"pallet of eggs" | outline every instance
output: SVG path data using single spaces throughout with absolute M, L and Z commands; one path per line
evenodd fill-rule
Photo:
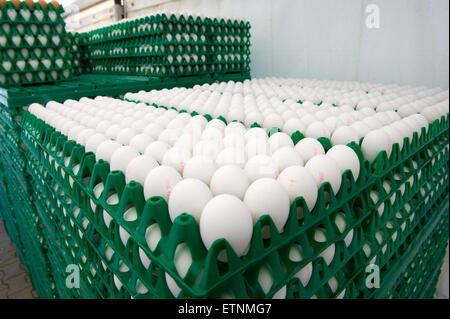
M 70 52 L 72 56 L 72 62 L 71 62 L 73 70 L 73 75 L 79 75 L 83 73 L 83 47 L 82 43 L 83 41 L 78 33 L 72 32 L 67 32 L 66 37 L 64 40 L 68 45 L 70 49 Z
M 441 105 L 433 106 L 427 117 L 421 114 L 403 119 L 389 118 L 390 123 L 400 122 L 409 128 L 407 133 L 399 133 L 402 145 L 381 129 L 376 130 L 377 139 L 369 137 L 332 144 L 328 137 L 305 137 L 298 129 L 291 135 L 269 125 L 246 127 L 245 123 L 212 118 L 184 108 L 98 97 L 94 99 L 68 100 L 62 104 L 50 101 L 46 106 L 32 104 L 23 119 L 23 138 L 29 150 L 35 184 L 43 189 L 43 213 L 55 219 L 56 225 L 48 232 L 63 243 L 53 254 L 68 257 L 67 261 L 81 265 L 82 280 L 88 295 L 108 297 L 158 298 L 217 297 L 254 298 L 347 298 L 370 297 L 372 293 L 365 285 L 364 268 L 375 261 L 384 272 L 403 249 L 416 237 L 423 225 L 436 219 L 432 205 L 440 204 L 448 187 L 448 117 Z M 295 105 L 292 110 L 302 109 L 306 101 Z M 262 104 L 273 113 L 278 107 Z M 263 111 L 254 103 L 251 112 Z
M 215 19 L 187 14 L 174 14 L 158 13 L 151 16 L 121 21 L 106 27 L 100 28 L 87 33 L 90 62 L 94 73 L 102 73 L 144 75 L 159 77 L 176 77 L 180 76 L 233 73 L 249 73 L 250 35 L 250 24 L 242 20 L 226 19 Z
M 26 84 L 46 83 L 69 79 L 72 75 L 72 59 L 69 47 L 65 40 L 65 25 L 61 15 L 63 8 L 58 2 L 54 1 L 48 4 L 43 0 L 36 3 L 30 0 L 24 1 L 14 0 L 16 1 L 0 1 L 0 55 L 1 59 L 0 70 L 0 87 L 20 86 Z

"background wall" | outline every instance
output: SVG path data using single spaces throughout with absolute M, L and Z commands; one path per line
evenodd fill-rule
M 256 77 L 273 76 L 302 77 L 341 80 L 351 80 L 433 86 L 449 88 L 449 0 L 251 0 L 127 0 L 125 4 L 125 15 L 131 17 L 162 10 L 194 12 L 212 15 L 244 17 L 252 23 L 252 75 Z M 367 17 L 366 8 L 367 4 L 375 4 L 379 6 L 380 29 L 367 29 L 365 22 Z

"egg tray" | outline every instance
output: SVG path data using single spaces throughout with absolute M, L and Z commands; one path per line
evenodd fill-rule
M 2 217 L 5 223 L 5 226 L 11 239 L 16 245 L 18 255 L 25 267 L 36 290 L 40 296 L 49 298 L 53 296 L 45 293 L 41 288 L 49 286 L 48 282 L 44 283 L 48 279 L 47 275 L 49 271 L 46 263 L 45 256 L 42 250 L 43 245 L 42 237 L 39 237 L 38 230 L 33 222 L 36 217 L 31 213 L 31 209 L 28 207 L 29 203 L 20 196 L 20 191 L 13 186 L 14 180 L 8 177 L 6 183 L 3 187 L 7 186 L 15 196 L 7 200 L 11 206 L 9 209 L 3 211 Z M 8 196 L 4 189 L 2 195 Z
M 182 15 L 179 19 L 173 15 L 168 17 L 164 14 L 157 15 L 94 30 L 84 35 L 88 40 L 89 63 L 93 72 L 120 74 L 129 73 L 134 74 L 142 66 L 145 70 L 164 66 L 168 67 L 178 65 L 190 65 L 198 63 L 211 65 L 211 63 L 222 64 L 236 64 L 233 68 L 227 67 L 222 68 L 212 67 L 190 71 L 189 74 L 198 74 L 215 73 L 218 68 L 220 73 L 230 72 L 234 71 L 249 72 L 250 38 L 250 24 L 227 22 L 223 19 L 219 21 L 206 18 L 204 21 L 190 17 L 186 19 Z M 194 62 L 185 60 L 177 63 L 167 60 L 169 50 L 147 51 L 138 53 L 137 48 L 147 46 L 168 47 L 173 46 L 179 55 L 201 52 L 207 55 L 206 62 Z M 219 62 L 214 55 L 223 52 L 233 52 L 240 53 L 243 58 L 237 63 L 236 59 Z M 179 70 L 170 72 L 170 68 L 164 68 L 163 71 L 144 73 L 150 75 L 163 77 L 168 76 L 187 75 Z M 134 64 L 131 70 L 117 70 L 110 66 L 117 64 Z M 148 58 L 154 56 L 166 56 L 162 63 Z M 218 39 L 222 34 L 229 35 L 223 42 Z M 176 34 L 189 34 L 187 39 L 183 36 L 177 39 Z M 242 40 L 231 40 L 234 35 L 243 37 Z M 111 53 L 118 48 L 123 49 L 121 53 Z M 137 61 L 133 57 L 143 57 Z M 193 38 L 190 34 L 195 34 L 197 39 Z M 199 50 L 191 50 L 197 46 Z M 143 26 L 149 24 L 149 29 Z
M 83 97 L 108 96 L 116 97 L 129 92 L 136 92 L 140 90 L 171 88 L 177 86 L 192 87 L 197 84 L 208 83 L 212 83 L 215 81 L 226 81 L 231 80 L 238 81 L 242 81 L 250 78 L 249 73 L 237 73 L 228 75 L 214 76 L 209 75 L 199 76 L 191 76 L 181 77 L 174 79 L 164 79 L 139 76 L 106 75 L 94 74 L 85 74 L 66 81 L 53 84 L 28 86 L 24 87 L 11 87 L 7 89 L 0 89 L 0 107 L 11 109 L 17 109 L 30 104 L 35 103 L 45 104 L 50 101 L 63 102 L 68 99 L 79 99 Z
M 198 32 L 222 35 L 247 35 L 250 31 L 251 26 L 249 22 L 239 21 L 232 22 L 229 20 L 213 18 L 213 19 L 206 17 L 204 20 L 199 17 L 195 18 L 191 16 L 186 17 L 181 15 L 178 19 L 173 13 L 169 17 L 164 13 L 160 14 L 157 14 L 114 25 L 101 28 L 88 32 L 89 43 L 92 44 L 110 41 L 115 41 L 123 39 L 130 39 L 134 37 L 138 37 L 173 32 L 185 33 Z M 148 25 L 148 28 L 144 28 L 144 25 Z
M 55 214 L 55 211 L 52 211 L 52 216 L 56 215 Z M 65 225 L 69 225 L 69 222 L 66 221 L 67 222 L 63 224 Z M 49 185 L 51 184 L 42 183 L 42 185 Z M 62 197 L 61 202 L 64 202 L 63 198 Z M 356 288 L 354 288 L 353 291 L 356 291 Z M 79 226 L 81 227 L 78 229 L 82 229 L 84 228 L 80 228 L 83 226 Z M 55 198 L 53 198 L 53 201 L 55 201 Z M 322 295 L 322 297 L 325 297 L 325 295 Z M 70 209 L 67 211 L 70 212 Z M 48 187 L 49 189 L 52 187 Z M 64 195 L 62 196 L 66 196 L 68 195 Z M 72 221 L 72 225 L 73 227 L 73 223 Z M 78 224 L 82 224 L 81 222 Z M 66 236 L 67 237 L 62 237 L 64 238 L 68 237 Z M 353 296 L 355 297 L 354 293 Z M 56 204 L 55 207 L 57 207 Z M 119 272 L 118 272 L 119 274 L 121 273 Z M 68 212 L 67 214 L 69 214 Z M 76 221 L 76 219 L 74 220 Z M 76 224 L 78 223 L 74 223 Z
M 49 196 L 50 200 L 50 202 L 57 202 L 66 203 L 65 198 L 69 197 L 66 193 L 62 192 L 60 192 L 64 195 L 60 195 L 59 201 L 58 202 L 55 198 L 55 194 Z M 72 225 L 73 227 L 73 222 L 74 220 L 76 225 L 77 224 L 82 225 L 77 229 L 84 231 L 83 224 L 80 219 L 85 218 L 81 213 L 76 217 L 78 218 L 73 217 Z M 53 189 L 52 184 L 57 184 L 53 179 L 53 182 L 45 179 L 43 183 L 42 181 L 42 185 L 47 185 L 48 190 Z M 64 207 L 64 211 L 65 209 L 68 216 L 73 214 L 69 213 L 73 210 L 68 206 L 66 210 Z M 120 268 L 117 264 L 116 267 L 116 273 L 119 278 L 120 273 Z M 113 264 L 118 262 L 120 265 L 120 259 L 115 258 L 117 259 L 113 262 Z M 69 227 L 70 229 L 70 225 L 67 221 L 63 224 Z M 90 233 L 84 233 L 86 238 L 88 238 L 89 234 Z M 52 216 L 56 215 L 54 211 L 52 211 Z M 101 250 L 100 252 L 100 256 L 104 256 Z M 143 297 L 152 297 L 151 295 L 147 295 Z M 83 266 L 83 268 L 85 268 L 84 264 L 79 261 Z M 116 290 L 114 289 L 113 290 L 109 290 L 113 292 Z M 56 209 L 57 205 L 53 205 Z M 135 296 L 142 298 L 143 296 Z M 86 259 L 91 261 L 91 258 Z M 60 212 L 63 208 L 61 206 Z M 111 265 L 112 268 L 115 265 Z M 101 268 L 99 267 L 98 267 L 94 269 Z M 136 281 L 137 281 L 137 279 L 133 279 Z M 134 281 L 133 280 L 133 285 L 134 285 Z M 55 188 L 58 189 L 58 187 Z M 77 234 L 77 232 L 74 233 Z M 126 282 L 125 279 L 124 282 Z M 132 295 L 131 292 L 130 295 Z M 123 297 L 125 296 L 120 296 Z
M 39 3 L 35 3 L 33 10 L 28 9 L 27 4 L 22 1 L 20 9 L 16 9 L 11 2 L 7 2 L 6 7 L 1 9 L 2 11 L 0 22 L 0 36 L 5 42 L 0 48 L 0 54 L 3 58 L 3 62 L 0 66 L 0 86 L 5 87 L 32 84 L 46 83 L 65 80 L 69 79 L 72 75 L 71 57 L 69 52 L 67 58 L 61 57 L 64 60 L 62 66 L 52 65 L 48 67 L 40 63 L 36 68 L 27 62 L 31 57 L 23 58 L 21 50 L 44 49 L 48 48 L 57 49 L 65 48 L 69 51 L 65 38 L 64 22 L 61 16 L 63 9 L 61 5 L 58 10 L 54 9 L 52 4 L 48 4 L 47 9 L 42 10 Z M 39 10 L 43 12 L 44 16 L 42 21 L 38 22 L 33 14 L 31 14 L 31 19 L 26 22 L 22 16 L 22 12 L 35 12 L 35 10 Z M 17 19 L 12 20 L 8 13 L 6 13 L 12 10 L 16 11 Z M 49 25 L 49 33 L 43 34 L 42 25 Z M 25 28 L 22 35 L 17 29 L 17 25 L 21 25 Z M 24 67 L 19 67 L 16 62 L 21 60 L 25 61 Z M 6 32 L 2 25 L 8 25 L 10 29 L 9 33 Z M 3 66 L 6 61 L 11 62 L 11 68 Z M 36 26 L 36 35 L 31 29 L 31 24 Z M 10 57 L 7 52 L 15 52 L 16 57 Z M 55 16 L 54 22 L 49 17 L 52 11 Z M 45 44 L 38 38 L 43 36 L 46 38 Z M 61 31 L 56 31 L 55 26 L 61 26 Z M 46 58 L 51 61 L 55 60 L 54 56 Z M 53 37 L 57 37 L 58 41 L 54 40 Z M 33 35 L 33 39 L 27 38 Z M 17 39 L 21 43 L 15 43 Z M 54 70 L 57 74 L 52 74 Z
M 402 280 L 389 290 L 389 298 L 425 298 L 429 299 L 433 298 L 446 253 L 446 248 L 448 244 L 448 207 L 447 214 L 441 217 L 436 228 L 427 240 L 421 247 L 414 260 L 402 274 Z
M 43 9 L 39 3 L 34 3 L 34 7 L 30 10 L 25 2 L 21 1 L 19 9 L 15 7 L 11 1 L 7 1 L 5 7 L 3 8 L 0 7 L 0 23 L 18 24 L 16 23 L 25 24 L 64 24 L 64 21 L 61 15 L 64 10 L 62 5 L 60 4 L 59 8 L 55 9 L 51 3 L 47 3 L 47 8 Z M 25 13 L 26 12 L 32 13 L 29 20 L 27 22 L 21 12 Z M 35 14 L 36 10 L 42 12 L 43 16 L 42 20 L 38 19 Z M 16 18 L 14 19 L 8 14 L 8 10 L 15 10 Z M 50 12 L 54 12 L 56 18 L 52 21 L 50 17 Z
M 107 179 L 106 184 L 106 189 L 108 189 L 109 185 L 107 184 L 111 184 L 111 181 L 109 181 L 115 177 L 110 177 L 113 175 L 118 175 L 114 178 L 119 181 L 120 184 L 120 173 L 119 175 L 115 174 L 118 172 L 113 172 L 115 173 L 111 173 L 108 177 L 110 180 L 108 181 Z M 105 173 L 108 169 L 106 168 L 108 163 L 99 163 L 101 164 L 105 164 L 102 166 L 105 166 L 106 165 L 105 169 L 104 167 Z M 120 242 L 117 242 L 118 239 L 116 237 L 116 244 L 118 244 L 119 248 L 118 248 L 120 251 Z M 122 191 L 119 189 L 118 191 L 116 186 L 116 191 L 120 194 Z M 67 145 L 66 143 L 64 148 L 68 149 Z M 78 162 L 81 158 L 80 155 L 79 157 L 78 155 Z M 68 153 L 67 149 L 65 152 L 66 156 Z M 85 160 L 83 160 L 83 162 L 82 167 L 84 163 L 85 165 Z M 84 166 L 83 168 L 79 171 L 83 171 L 84 170 Z M 99 169 L 97 164 L 97 166 L 97 172 Z M 67 185 L 69 189 L 70 189 L 70 185 Z M 124 194 L 127 194 L 126 190 L 125 192 L 124 190 Z M 105 203 L 104 207 L 108 207 Z M 84 195 L 80 194 L 78 196 L 82 196 Z M 125 225 L 124 228 L 128 230 Z M 73 161 L 73 157 L 71 161 L 72 163 Z M 138 186 L 136 186 L 132 188 L 136 188 Z M 184 217 L 188 219 L 190 218 L 188 217 Z M 178 223 L 176 221 L 174 225 Z M 114 238 L 111 238 L 111 240 L 114 240 Z M 210 257 L 213 254 L 209 254 Z M 364 168 L 363 170 L 363 175 L 364 173 Z M 323 189 L 322 187 L 322 191 L 323 192 Z M 75 196 L 77 196 L 77 195 L 76 193 Z M 74 145 L 74 144 L 75 143 L 71 144 Z M 76 149 L 76 147 L 73 148 Z M 76 184 L 77 183 L 73 184 L 76 185 Z M 106 191 L 105 195 L 107 193 Z M 112 214 L 113 216 L 115 215 L 113 214 Z M 70 163 L 69 166 L 71 165 Z M 94 170 L 93 168 L 92 171 Z M 94 174 L 95 176 L 95 171 Z M 94 179 L 93 177 L 92 180 Z M 68 183 L 67 181 L 66 184 Z M 141 205 L 142 207 L 142 202 Z M 111 225 L 110 228 L 111 230 Z M 70 143 L 69 141 L 68 143 Z M 125 189 L 127 189 L 126 187 Z M 324 194 L 322 193 L 322 195 Z M 272 224 L 271 226 L 273 226 Z M 256 228 L 258 228 L 257 226 Z M 229 248 L 228 246 L 227 248 Z M 213 248 L 212 250 L 214 250 Z M 75 189 L 75 186 L 74 187 Z M 333 196 L 332 197 L 333 199 Z M 319 202 L 320 204 L 320 201 Z M 187 220 L 186 221 L 187 223 Z M 289 223 L 288 224 L 289 226 Z M 286 231 L 285 232 L 286 234 Z M 259 255 L 260 257 L 260 254 Z M 195 260 L 195 257 L 194 258 Z M 173 266 L 172 267 L 173 269 Z
M 227 65 L 215 72 L 211 72 L 212 67 L 210 67 L 206 64 L 201 63 L 193 65 L 192 64 L 186 65 L 173 65 L 169 66 L 161 64 L 154 64 L 148 65 L 141 63 L 141 59 L 147 60 L 147 58 L 142 58 L 134 61 L 126 62 L 126 64 L 121 64 L 122 61 L 102 63 L 101 60 L 97 60 L 91 63 L 91 66 L 93 73 L 107 74 L 111 72 L 115 74 L 159 77 L 163 78 L 167 76 L 170 79 L 188 76 L 194 76 L 198 74 L 215 77 L 222 74 L 226 75 L 237 76 L 241 75 L 242 68 L 231 65 Z
M 371 292 L 373 298 L 412 298 L 416 299 L 433 298 L 439 276 L 443 263 L 448 243 L 449 218 L 448 203 L 448 184 L 446 189 L 443 188 L 439 200 L 433 203 L 432 207 L 422 219 L 425 219 L 418 235 L 410 240 L 405 248 L 406 251 L 402 257 L 390 266 L 389 272 L 380 274 L 384 284 L 380 289 L 376 289 Z

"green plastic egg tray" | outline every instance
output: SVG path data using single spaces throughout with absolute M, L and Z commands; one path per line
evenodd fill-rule
M 72 56 L 65 29 L 65 23 L 61 16 L 63 9 L 61 5 L 57 10 L 50 4 L 44 9 L 36 2 L 31 10 L 25 2 L 21 2 L 19 10 L 15 8 L 11 1 L 7 1 L 5 8 L 0 8 L 1 13 L 0 22 L 0 86 L 5 87 L 61 81 L 72 78 Z
M 203 246 L 195 219 L 187 214 L 182 214 L 172 223 L 168 217 L 167 204 L 160 196 L 144 200 L 142 186 L 134 181 L 126 185 L 123 173 L 118 171 L 110 172 L 108 162 L 96 161 L 93 153 L 85 153 L 84 149 L 26 111 L 22 120 L 22 137 L 29 150 L 28 168 L 37 188 L 41 189 L 40 200 L 36 200 L 40 212 L 48 220 L 46 231 L 63 244 L 52 253 L 61 265 L 66 259 L 81 265 L 84 282 L 82 293 L 71 297 L 122 298 L 173 298 L 165 279 L 166 273 L 173 278 L 182 291 L 178 297 L 212 298 L 230 294 L 237 298 L 271 298 L 280 288 L 287 286 L 286 298 L 345 298 L 374 297 L 373 293 L 364 287 L 365 266 L 374 261 L 384 270 L 401 257 L 411 241 L 425 236 L 422 231 L 429 221 L 437 218 L 435 205 L 445 201 L 442 197 L 448 190 L 448 116 L 431 124 L 427 130 L 423 129 L 420 136 L 416 132 L 411 142 L 406 138 L 402 152 L 395 146 L 389 159 L 383 151 L 372 164 L 361 158 L 361 174 L 356 182 L 348 170 L 342 176 L 344 188 L 334 195 L 328 182 L 319 189 L 319 199 L 313 211 L 309 212 L 301 196 L 292 205 L 289 218 L 283 233 L 279 234 L 269 216 L 263 216 L 255 225 L 250 249 L 246 256 L 238 258 L 226 240 L 217 240 L 208 252 Z M 182 241 L 189 246 L 194 261 L 184 280 L 177 274 L 173 260 L 175 249 Z M 153 222 L 158 223 L 162 236 L 155 250 L 150 251 L 145 239 L 146 228 Z M 264 292 L 257 279 L 262 267 L 269 269 L 274 281 L 269 293 Z M 314 266 L 310 282 L 305 287 L 294 275 L 310 263 Z M 123 212 L 131 205 L 135 207 L 139 217 L 134 223 L 123 220 Z M 337 213 L 344 213 L 348 227 L 341 233 L 333 223 Z M 300 247 L 303 260 L 294 262 L 288 257 L 292 247 Z M 311 238 L 320 227 L 327 235 L 327 242 L 319 243 Z M 321 256 L 333 244 L 336 251 L 330 264 Z M 95 198 L 92 189 L 99 183 L 103 183 L 104 190 L 100 198 Z M 130 234 L 127 246 L 123 245 L 119 234 L 121 227 Z M 217 255 L 225 248 L 229 261 L 226 265 L 217 260 Z M 151 262 L 147 270 L 138 256 L 140 251 L 145 253 Z M 116 192 L 120 200 L 117 205 L 109 205 L 106 198 Z M 262 238 L 261 228 L 269 226 L 271 237 L 268 241 Z M 114 217 L 107 228 L 103 218 L 104 212 Z M 352 228 L 354 237 L 348 247 L 344 240 Z M 369 194 L 375 190 L 378 194 L 378 201 L 374 202 Z M 81 165 L 76 176 L 71 170 L 76 163 Z M 332 278 L 337 282 L 337 290 L 332 289 L 329 283 Z M 304 218 L 298 221 L 297 209 L 302 209 Z M 382 185 L 386 181 L 391 184 L 390 190 L 386 191 Z M 358 145 L 352 142 L 352 147 L 360 154 Z M 382 203 L 384 208 L 380 217 L 379 208 Z M 376 236 L 380 231 L 382 240 L 378 240 Z
M 124 22 L 82 34 L 88 40 L 89 63 L 93 73 L 97 73 L 143 75 L 161 77 L 174 77 L 207 74 L 249 73 L 250 53 L 250 23 L 241 21 L 222 20 L 179 15 L 156 14 L 156 15 Z

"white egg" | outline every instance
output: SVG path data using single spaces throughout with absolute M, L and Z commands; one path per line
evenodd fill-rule
M 76 142 L 81 145 L 86 146 L 87 140 L 92 136 L 96 134 L 96 131 L 93 129 L 89 128 L 85 128 L 80 132 L 79 133 L 77 137 Z
M 318 140 L 311 138 L 304 138 L 298 142 L 295 146 L 295 149 L 297 152 L 302 158 L 304 162 L 305 163 L 306 163 L 314 156 L 322 154 L 325 154 L 325 151 L 322 145 Z
M 332 145 L 345 145 L 351 142 L 354 142 L 359 143 L 359 136 L 356 130 L 350 126 L 341 126 L 336 129 L 333 133 L 330 140 L 331 140 Z
M 177 247 L 175 251 L 174 257 L 174 261 L 175 269 L 182 279 L 185 277 L 189 269 L 192 264 L 192 257 L 189 246 L 185 243 L 180 243 Z M 173 278 L 167 273 L 165 273 L 166 282 L 169 289 L 174 297 L 178 297 L 181 292 L 181 288 L 177 284 Z
M 306 130 L 306 126 L 300 119 L 296 118 L 289 118 L 291 119 L 287 120 L 282 128 L 283 132 L 284 132 L 290 135 L 297 131 L 303 132 Z
M 288 194 L 290 199 L 291 205 L 297 197 L 302 196 L 307 204 L 309 211 L 312 211 L 315 205 L 317 198 L 318 194 L 318 190 L 316 182 L 310 172 L 303 167 L 296 165 L 298 166 L 291 166 L 287 168 L 282 171 L 278 178 L 278 182 L 284 187 Z
M 243 167 L 246 162 L 246 157 L 245 152 L 241 149 L 233 147 L 228 147 L 219 152 L 216 158 L 216 163 L 218 167 L 221 167 L 225 165 L 236 165 L 242 167 Z
M 210 140 L 208 141 L 200 141 L 193 146 L 193 155 L 196 156 L 206 156 L 215 159 L 221 150 L 221 145 L 219 142 Z
M 132 140 L 129 141 L 129 145 L 134 148 L 139 152 L 143 154 L 148 146 L 148 145 L 154 141 L 149 135 L 141 133 L 141 134 L 136 135 L 130 139 Z
M 332 188 L 334 194 L 338 193 L 341 186 L 342 177 L 341 175 L 341 171 L 337 163 L 331 158 L 324 155 L 317 155 L 312 158 L 306 163 L 305 168 L 309 171 L 316 181 L 316 183 L 319 188 L 325 182 L 329 182 Z
M 288 193 L 278 181 L 270 178 L 262 178 L 253 182 L 248 188 L 244 198 L 244 202 L 250 211 L 255 224 L 262 215 L 270 215 L 278 231 L 281 233 L 287 221 L 289 213 L 290 202 Z M 268 237 L 267 230 L 263 230 L 263 236 Z
M 113 153 L 122 146 L 119 142 L 111 140 L 106 140 L 99 144 L 96 150 L 96 159 L 97 161 L 101 159 L 110 163 Z
M 223 194 L 215 197 L 207 203 L 203 210 L 200 220 L 200 233 L 205 246 L 208 250 L 214 241 L 218 239 L 223 238 L 227 240 L 238 256 L 245 255 L 249 248 L 253 230 L 253 223 L 251 213 L 245 204 L 237 197 L 227 194 Z M 227 261 L 227 257 L 220 253 L 219 259 L 223 261 Z
M 293 147 L 282 147 L 273 153 L 272 158 L 272 160 L 276 163 L 278 172 L 282 171 L 286 168 L 290 166 L 297 165 L 304 166 L 304 162 L 302 158 Z
M 155 196 L 159 196 L 163 197 L 168 202 L 172 190 L 176 184 L 182 180 L 181 175 L 173 167 L 167 166 L 158 166 L 149 172 L 146 178 L 144 185 L 144 194 L 146 199 Z
M 122 144 L 124 145 L 128 145 L 133 137 L 134 137 L 138 134 L 137 131 L 131 128 L 123 128 L 117 135 L 117 136 L 116 140 Z
M 125 175 L 127 183 L 134 181 L 141 183 L 141 185 L 144 185 L 146 177 L 151 170 L 155 168 L 159 165 L 155 159 L 148 155 L 139 155 L 130 161 L 126 169 Z
M 279 132 L 276 133 L 271 135 L 268 141 L 269 143 L 270 151 L 272 154 L 277 150 L 283 147 L 294 147 L 294 144 L 290 136 L 285 133 Z
M 115 171 L 117 170 L 121 171 L 125 173 L 129 163 L 140 154 L 133 148 L 129 146 L 123 146 L 114 151 L 114 152 L 111 157 L 110 166 L 111 171 Z
M 213 197 L 209 187 L 203 182 L 197 179 L 192 178 L 188 178 L 181 181 L 175 185 L 170 195 L 168 203 L 169 214 L 172 221 L 178 216 L 185 212 L 191 215 L 199 222 L 203 210 L 205 206 Z
M 345 145 L 336 145 L 331 148 L 326 154 L 326 156 L 332 158 L 338 165 L 341 170 L 341 174 L 346 170 L 351 169 L 353 177 L 356 182 L 358 178 L 360 170 L 360 163 L 357 155 L 353 149 Z
M 389 125 L 381 128 L 381 130 L 388 134 L 393 144 L 398 143 L 400 151 L 403 147 L 403 141 L 404 137 L 400 131 L 394 126 L 393 125 Z
M 145 150 L 145 155 L 149 155 L 155 159 L 161 164 L 164 156 L 166 152 L 170 149 L 170 145 L 166 143 L 159 141 L 155 141 L 151 143 L 150 143 Z
M 327 126 L 322 122 L 320 122 L 316 121 L 316 122 L 311 123 L 307 128 L 305 132 L 305 137 L 316 138 L 323 137 L 330 138 L 331 133 Z
M 275 113 L 271 113 L 265 117 L 263 123 L 263 127 L 269 130 L 275 127 L 277 128 L 281 128 L 284 126 L 284 122 L 282 118 L 282 117 Z
M 214 196 L 222 194 L 228 194 L 233 195 L 243 200 L 245 193 L 247 190 L 250 182 L 247 176 L 242 168 L 236 165 L 225 165 L 216 170 L 211 179 L 210 186 L 212 192 Z
M 248 161 L 245 165 L 244 170 L 250 181 L 253 182 L 264 177 L 277 179 L 279 173 L 278 171 L 277 164 L 270 156 L 266 155 L 257 155 L 248 160 Z
M 365 159 L 372 163 L 381 151 L 386 151 L 388 157 L 390 157 L 391 152 L 392 148 L 392 143 L 391 139 L 388 134 L 381 130 L 376 130 L 368 133 L 364 138 L 361 145 L 361 149 L 363 153 Z
M 85 147 L 86 152 L 91 152 L 96 153 L 98 146 L 103 142 L 107 140 L 107 137 L 104 135 L 100 133 L 96 133 L 88 138 L 86 142 Z
M 210 184 L 211 179 L 217 168 L 215 161 L 210 157 L 202 155 L 192 156 L 186 163 L 183 172 L 183 178 L 193 178 L 198 179 L 208 185 Z

